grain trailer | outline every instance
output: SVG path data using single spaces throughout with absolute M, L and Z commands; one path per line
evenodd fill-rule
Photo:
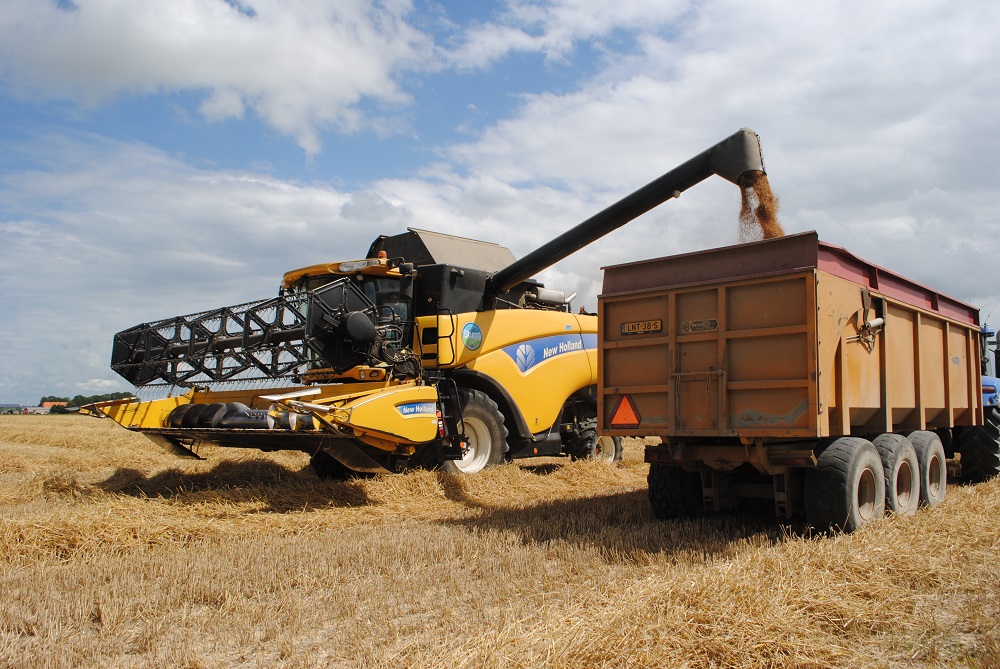
M 953 428 L 982 426 L 979 310 L 861 258 L 808 232 L 758 242 L 607 267 L 599 303 L 599 414 L 604 435 L 659 437 L 662 443 L 646 446 L 650 500 L 656 516 L 673 517 L 734 508 L 742 498 L 771 498 L 780 517 L 801 514 L 818 527 L 836 526 L 850 531 L 889 511 L 911 514 L 919 504 L 936 505 L 946 496 L 946 458 L 962 448 Z

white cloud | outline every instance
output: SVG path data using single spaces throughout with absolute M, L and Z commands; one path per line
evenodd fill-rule
M 557 0 L 550 2 L 537 2 L 526 0 L 509 0 L 493 20 L 476 26 L 466 32 L 459 46 L 448 55 L 448 60 L 456 67 L 463 69 L 486 67 L 511 53 L 528 52 L 541 52 L 550 60 L 560 61 L 566 58 L 579 42 L 610 37 L 618 31 L 657 31 L 678 21 L 690 10 L 691 3 L 686 0 L 621 0 L 613 3 L 590 0 Z
M 89 395 L 104 394 L 110 392 L 114 392 L 119 391 L 121 384 L 113 379 L 106 379 L 96 378 L 75 384 L 80 394 Z
M 366 100 L 398 106 L 409 99 L 395 81 L 400 72 L 420 66 L 429 53 L 431 40 L 406 22 L 412 10 L 410 1 L 322 0 L 255 0 L 241 5 L 221 0 L 76 0 L 72 9 L 60 9 L 54 1 L 8 0 L 0 14 L 0 75 L 8 90 L 26 99 L 68 99 L 94 105 L 122 93 L 206 92 L 200 111 L 210 121 L 242 116 L 245 106 L 283 133 L 293 137 L 311 155 L 321 150 L 320 131 L 330 127 L 350 133 L 367 124 L 357 107 Z
M 242 97 L 238 91 L 227 88 L 220 88 L 213 91 L 210 96 L 205 99 L 198 109 L 208 121 L 218 121 L 230 118 L 242 118 L 245 108 Z

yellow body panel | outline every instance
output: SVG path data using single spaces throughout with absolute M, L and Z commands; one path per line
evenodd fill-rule
M 511 309 L 457 314 L 454 320 L 430 317 L 418 319 L 419 329 L 437 327 L 441 337 L 435 345 L 424 345 L 423 352 L 436 352 L 442 368 L 473 370 L 493 378 L 510 396 L 522 414 L 530 430 L 535 433 L 547 430 L 558 418 L 564 402 L 572 393 L 597 381 L 597 316 L 552 311 Z
M 286 289 L 291 287 L 304 278 L 329 275 L 330 277 L 359 274 L 400 277 L 398 269 L 389 267 L 385 258 L 379 258 L 318 264 L 290 271 L 283 276 L 281 287 Z M 370 265 L 359 269 L 345 269 L 349 266 L 371 263 Z
M 162 399 L 145 402 L 128 402 L 114 401 L 98 403 L 91 406 L 108 416 L 124 427 L 133 428 L 159 428 L 164 426 L 168 415 L 177 407 L 181 405 L 191 403 L 192 394 L 190 392 L 182 396 Z
M 335 424 L 352 429 L 358 439 L 415 444 L 431 441 L 438 435 L 437 401 L 438 397 L 435 386 L 405 386 L 390 389 L 362 397 L 334 410 L 330 416 Z

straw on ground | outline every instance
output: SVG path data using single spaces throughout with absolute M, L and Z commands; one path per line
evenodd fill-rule
M 465 478 L 429 471 L 334 483 L 315 478 L 305 455 L 209 450 L 205 462 L 183 461 L 160 453 L 151 443 L 108 422 L 79 417 L 14 416 L 0 418 L 0 665 L 23 667 L 102 666 L 263 667 L 912 667 L 1000 667 L 1000 482 L 951 489 L 944 504 L 909 518 L 888 518 L 852 535 L 813 537 L 803 525 L 783 525 L 765 512 L 671 522 L 655 521 L 647 505 L 641 443 L 629 442 L 621 467 L 557 460 L 508 465 Z

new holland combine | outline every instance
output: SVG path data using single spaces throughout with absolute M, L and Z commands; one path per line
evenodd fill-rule
M 414 229 L 375 240 L 365 258 L 312 266 L 286 273 L 276 298 L 138 325 L 115 335 L 111 368 L 137 387 L 162 386 L 172 395 L 147 401 L 127 400 L 96 405 L 96 409 L 182 455 L 196 456 L 202 443 L 266 450 L 293 449 L 310 453 L 315 471 L 329 477 L 436 465 L 453 472 L 473 472 L 506 459 L 556 455 L 617 460 L 621 452 L 619 436 L 598 436 L 598 324 L 596 315 L 571 312 L 567 296 L 530 279 L 539 272 L 715 173 L 734 183 L 764 173 L 758 136 L 745 128 L 518 260 L 502 246 Z

